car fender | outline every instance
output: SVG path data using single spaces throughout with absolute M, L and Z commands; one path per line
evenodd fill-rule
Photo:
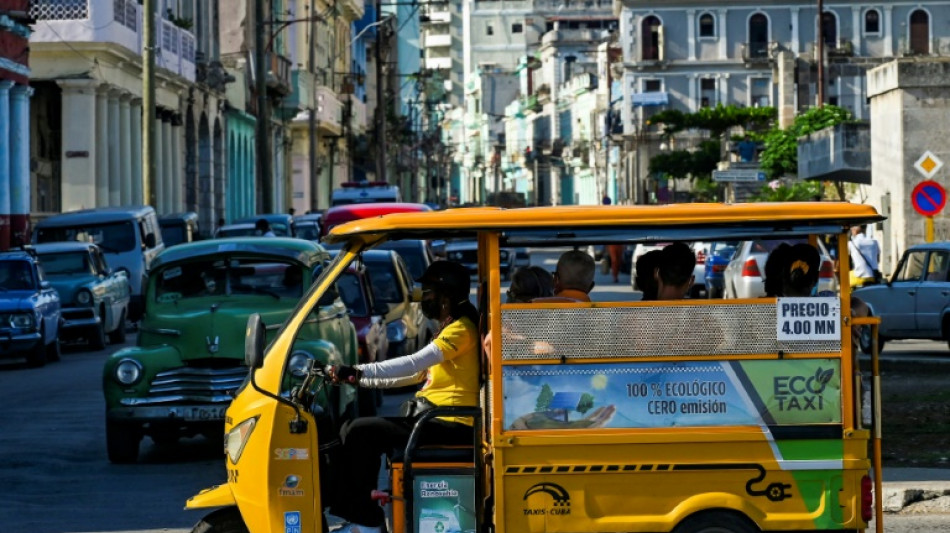
M 236 502 L 233 493 L 228 485 L 219 485 L 201 490 L 199 493 L 193 496 L 186 501 L 185 509 L 195 509 L 215 507 L 235 506 Z
M 950 306 L 945 306 L 941 314 L 941 333 L 945 339 L 950 340 L 950 329 L 946 325 L 948 322 L 948 318 L 950 318 Z

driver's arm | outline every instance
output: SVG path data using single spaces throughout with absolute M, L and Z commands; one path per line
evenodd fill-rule
M 412 354 L 380 362 L 357 365 L 356 366 L 362 373 L 359 383 L 360 387 L 377 388 L 396 388 L 421 383 L 425 378 L 426 372 L 429 367 L 442 363 L 445 359 L 441 350 L 435 343 L 430 343 L 420 350 Z

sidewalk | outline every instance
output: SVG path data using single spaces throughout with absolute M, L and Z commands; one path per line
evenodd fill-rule
M 928 513 L 950 513 L 950 468 L 945 469 L 933 468 L 883 468 L 883 489 L 882 500 L 885 513 L 919 514 Z

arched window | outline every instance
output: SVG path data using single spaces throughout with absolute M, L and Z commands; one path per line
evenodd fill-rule
M 822 15 L 822 26 L 821 26 L 824 45 L 833 47 L 836 46 L 838 38 L 837 31 L 837 17 L 833 12 L 825 11 Z
M 756 13 L 749 18 L 748 25 L 748 56 L 752 58 L 762 58 L 768 56 L 769 33 L 769 24 L 768 19 L 763 13 Z
M 870 9 L 865 13 L 864 22 L 864 30 L 865 34 L 880 34 L 880 13 L 875 9 Z
M 930 18 L 928 12 L 922 9 L 917 9 L 910 14 L 910 26 L 909 45 L 911 53 L 917 55 L 926 55 L 930 54 Z
M 712 14 L 708 13 L 704 13 L 699 18 L 698 25 L 699 23 L 699 37 L 715 37 L 715 20 Z
M 641 28 L 642 44 L 642 60 L 656 60 L 660 59 L 660 44 L 661 22 L 658 17 L 651 15 L 643 19 Z

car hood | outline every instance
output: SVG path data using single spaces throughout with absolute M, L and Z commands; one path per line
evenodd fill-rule
M 60 296 L 61 301 L 65 304 L 74 302 L 75 296 L 78 291 L 96 281 L 95 277 L 91 275 L 78 275 L 74 276 L 67 276 L 47 277 L 51 285 L 56 289 Z
M 6 291 L 0 291 L 0 312 L 26 311 L 30 311 L 34 310 L 34 298 L 35 294 L 33 291 L 19 290 L 10 290 Z
M 201 303 L 196 302 L 175 306 L 163 306 L 158 311 L 152 310 L 143 322 L 140 346 L 167 344 L 177 348 L 183 360 L 216 358 L 243 359 L 245 354 L 244 335 L 248 318 L 253 313 L 258 313 L 269 330 L 269 339 L 272 332 L 271 326 L 279 326 L 289 316 L 292 306 L 276 301 L 271 306 L 256 299 L 251 302 L 225 298 L 217 299 L 207 298 Z

